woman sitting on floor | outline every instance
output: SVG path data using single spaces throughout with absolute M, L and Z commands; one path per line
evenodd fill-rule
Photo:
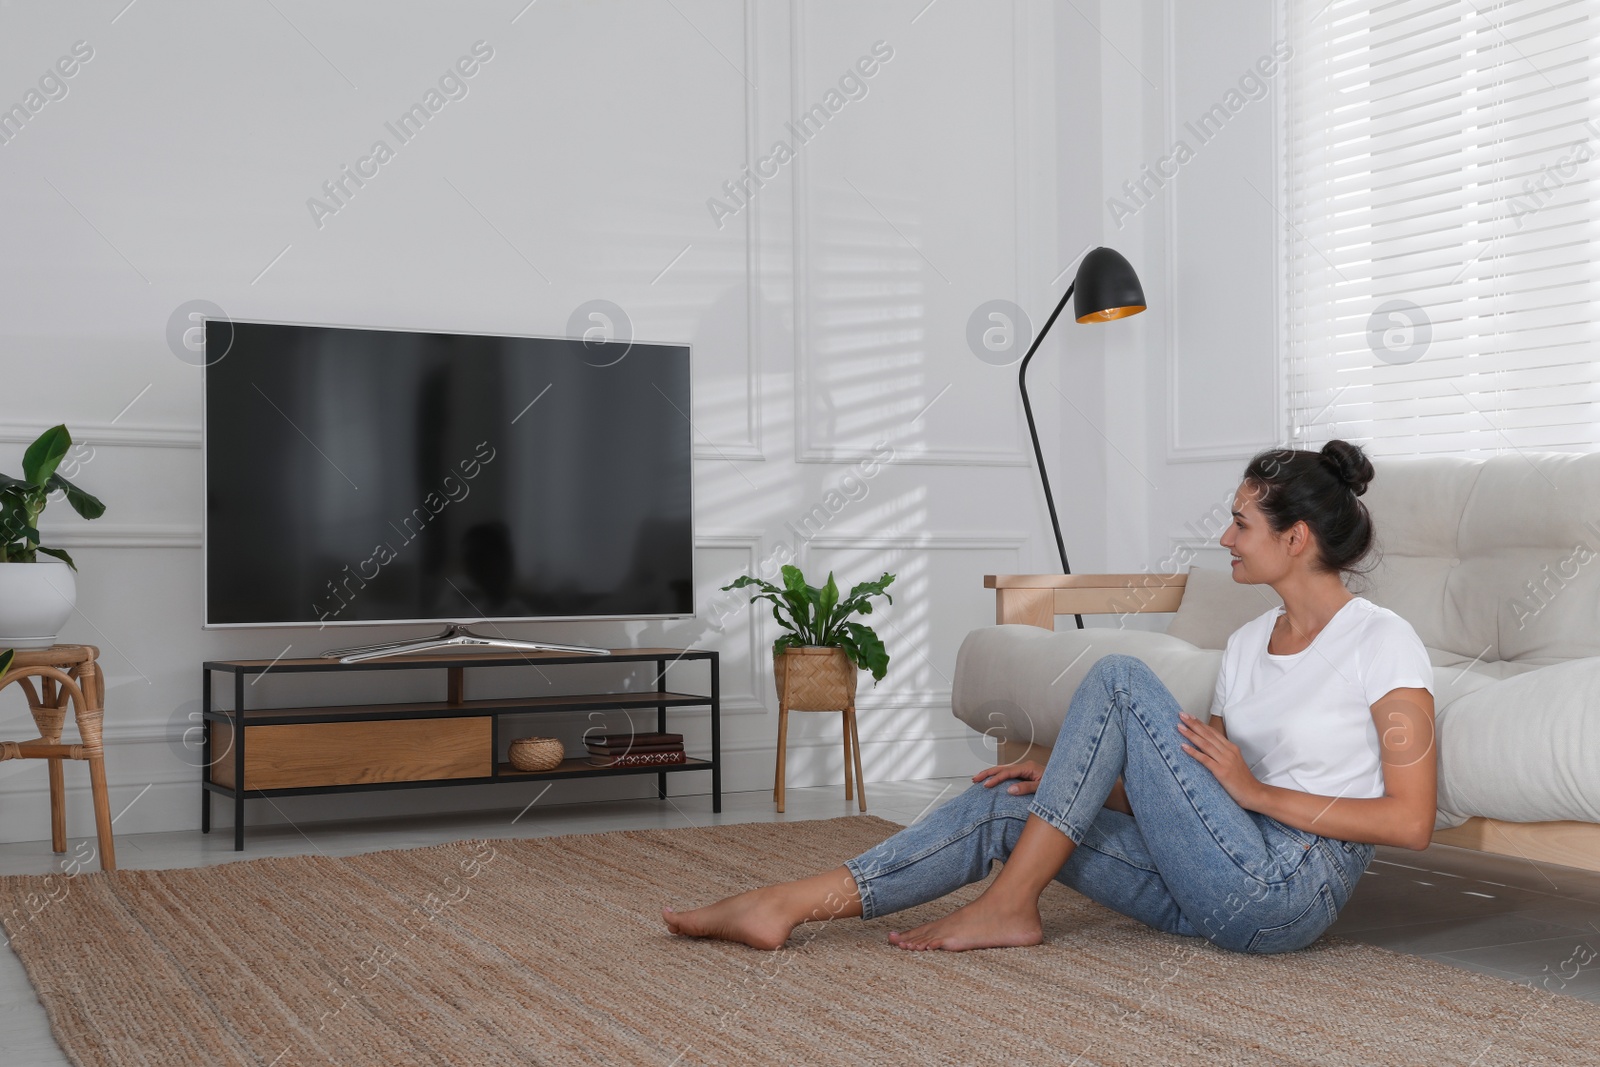
M 1253 458 L 1234 497 L 1233 522 L 1219 541 L 1231 551 L 1235 582 L 1270 585 L 1284 602 L 1230 635 L 1207 723 L 1190 716 L 1143 661 L 1121 654 L 1098 659 L 1076 691 L 1046 766 L 1030 761 L 986 768 L 964 793 L 840 867 L 799 880 L 751 890 L 690 911 L 662 910 L 672 933 L 730 939 L 763 949 L 779 949 L 801 922 L 853 916 L 872 918 L 928 902 L 987 876 L 993 860 L 1003 869 L 978 898 L 935 921 L 888 936 L 900 948 L 957 950 L 1041 944 L 1040 894 L 1052 879 L 1160 931 L 1205 938 L 1222 948 L 1255 954 L 1306 947 L 1336 920 L 1379 844 L 1422 850 L 1429 845 L 1437 809 L 1432 668 L 1426 650 L 1407 621 L 1347 591 L 1343 579 L 1369 553 L 1375 531 L 1360 497 L 1375 472 L 1359 446 L 1333 440 L 1320 451 L 1270 450 Z

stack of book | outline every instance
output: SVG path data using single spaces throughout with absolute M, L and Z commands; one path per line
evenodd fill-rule
M 603 767 L 651 766 L 686 763 L 682 734 L 657 732 L 643 733 L 592 734 L 585 736 L 589 765 Z

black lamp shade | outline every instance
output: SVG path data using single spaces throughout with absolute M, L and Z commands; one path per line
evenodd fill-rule
M 1094 249 L 1085 255 L 1077 271 L 1074 288 L 1074 314 L 1079 323 L 1105 322 L 1136 314 L 1146 309 L 1146 300 L 1136 272 L 1126 258 L 1111 248 L 1101 246 Z

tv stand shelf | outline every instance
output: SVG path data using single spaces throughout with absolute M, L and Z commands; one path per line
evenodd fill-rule
M 511 652 L 411 654 L 348 664 L 329 658 L 207 661 L 203 665 L 202 832 L 210 832 L 212 795 L 233 800 L 235 850 L 244 848 L 244 800 L 256 798 L 434 786 L 525 782 L 529 780 L 656 774 L 658 799 L 666 799 L 666 774 L 687 771 L 711 771 L 713 812 L 720 812 L 720 689 L 718 653 L 711 651 L 647 648 L 614 650 L 607 656 L 554 652 Z M 688 757 L 684 763 L 616 768 L 590 766 L 585 758 L 569 758 L 549 771 L 522 771 L 501 760 L 501 716 L 571 712 L 592 709 L 656 709 L 656 730 L 666 731 L 668 709 L 709 707 L 711 728 L 711 758 Z M 265 708 L 246 708 L 246 683 L 265 674 L 317 674 L 427 669 L 445 672 L 445 700 L 392 703 Z M 656 689 L 517 698 L 466 699 L 466 674 L 475 667 L 564 667 L 655 663 Z M 709 693 L 668 691 L 667 672 L 698 662 L 709 667 Z M 213 681 L 218 673 L 233 677 L 231 709 L 216 708 Z

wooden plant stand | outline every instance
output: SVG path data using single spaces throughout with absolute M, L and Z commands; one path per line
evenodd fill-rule
M 23 689 L 40 736 L 33 740 L 0 742 L 0 760 L 37 758 L 48 760 L 53 852 L 66 852 L 66 817 L 63 760 L 80 760 L 88 762 L 102 871 L 116 869 L 102 739 L 104 680 L 97 664 L 98 648 L 86 645 L 56 645 L 49 648 L 16 650 L 11 669 L 0 681 L 0 689 L 15 683 Z M 70 707 L 82 743 L 65 745 L 60 737 Z

